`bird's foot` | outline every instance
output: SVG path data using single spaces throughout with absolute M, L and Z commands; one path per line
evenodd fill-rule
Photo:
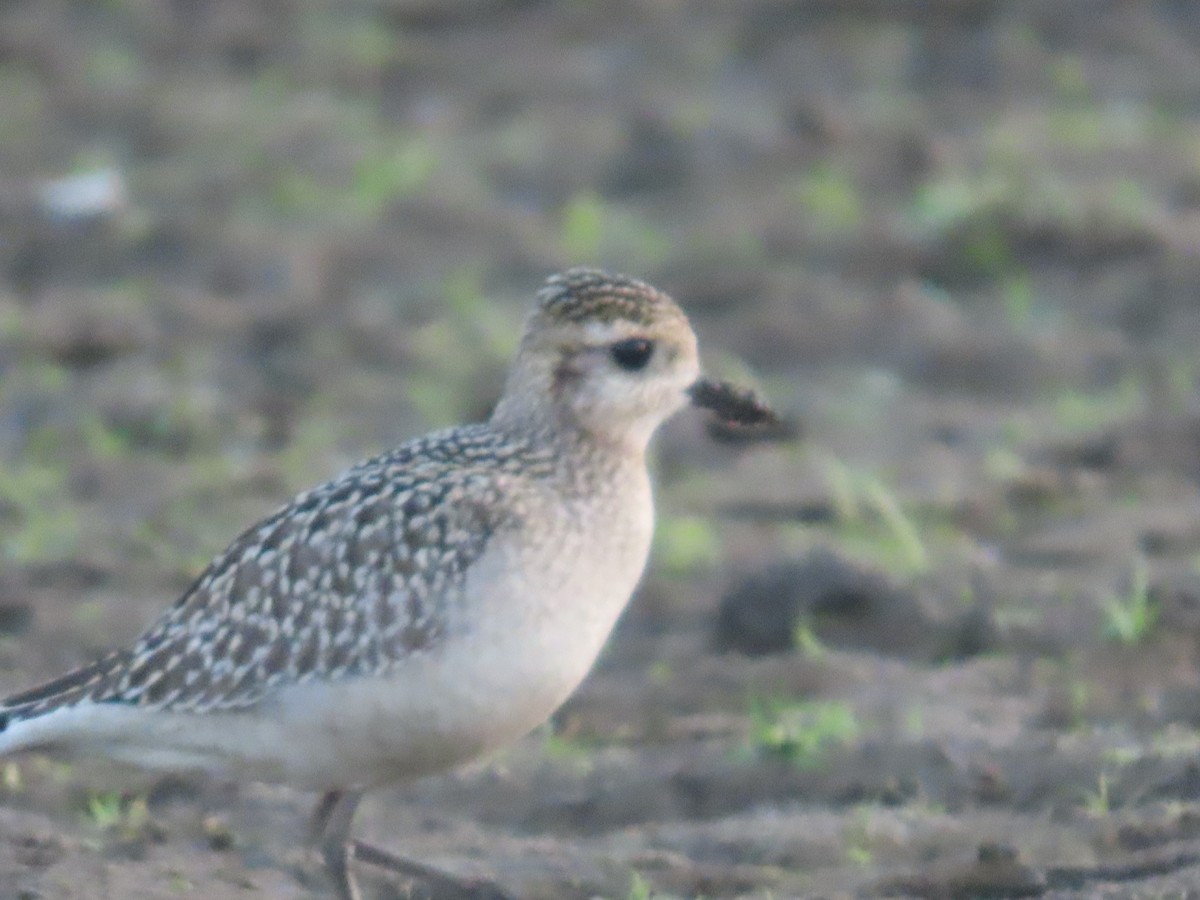
M 417 883 L 424 889 L 424 893 L 417 895 L 423 900 L 516 900 L 513 896 L 494 883 L 478 879 L 460 879 L 438 870 L 399 856 L 354 839 L 347 847 L 346 857 L 383 869 L 397 873 Z

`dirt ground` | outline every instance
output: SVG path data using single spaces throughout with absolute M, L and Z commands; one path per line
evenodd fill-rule
M 589 681 L 545 729 L 486 764 L 374 795 L 358 820 L 362 837 L 457 873 L 492 878 L 522 898 L 1198 897 L 1200 886 L 1200 4 L 970 0 L 547 3 L 535 0 L 14 0 L 0 5 L 0 690 L 21 689 L 133 638 L 237 532 L 298 491 L 403 438 L 487 413 L 531 295 L 549 271 L 588 262 L 644 277 L 672 293 L 694 317 L 711 372 L 756 384 L 803 429 L 800 441 L 741 445 L 712 439 L 694 412 L 669 423 L 657 445 L 660 524 L 650 572 Z M 302 839 L 312 797 L 285 788 L 132 772 L 94 761 L 26 757 L 0 762 L 0 899 L 329 897 Z M 408 897 L 407 886 L 363 869 L 370 898 Z

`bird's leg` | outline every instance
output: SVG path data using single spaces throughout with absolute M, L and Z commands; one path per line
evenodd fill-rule
M 312 815 L 311 830 L 313 841 L 319 848 L 340 900 L 360 900 L 360 895 L 349 865 L 355 860 L 394 872 L 424 887 L 423 900 L 512 900 L 499 886 L 483 881 L 460 881 L 445 873 L 350 838 L 352 821 L 362 796 L 360 792 L 332 790 L 324 793 Z
M 336 790 L 329 790 L 322 795 L 310 818 L 307 841 L 310 848 L 319 845 L 326 831 L 332 812 L 343 792 Z
M 350 867 L 356 848 L 348 837 L 354 815 L 363 795 L 359 792 L 333 790 L 325 793 L 321 798 L 313 814 L 311 825 L 313 841 L 321 852 L 328 873 L 340 900 L 362 900 Z

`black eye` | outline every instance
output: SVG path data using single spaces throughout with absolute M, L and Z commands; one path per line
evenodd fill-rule
M 654 351 L 654 341 L 638 338 L 630 338 L 613 343 L 610 347 L 610 354 L 615 363 L 622 369 L 632 372 L 642 370 L 647 365 Z

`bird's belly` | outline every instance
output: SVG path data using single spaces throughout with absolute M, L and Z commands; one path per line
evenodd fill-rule
M 284 745 L 299 748 L 287 765 L 286 780 L 320 786 L 369 786 L 443 771 L 514 742 L 547 719 L 587 675 L 634 587 L 641 568 L 636 559 L 626 572 L 610 566 L 602 573 L 585 571 L 588 586 L 563 583 L 546 592 L 546 579 L 494 578 L 489 582 L 488 605 L 472 609 L 471 626 L 448 637 L 444 643 L 399 662 L 386 674 L 331 682 L 299 684 L 280 691 L 263 720 L 275 720 L 284 731 Z
M 436 658 L 413 658 L 391 675 L 315 681 L 288 686 L 252 710 L 199 713 L 155 711 L 109 704 L 86 704 L 51 715 L 55 719 L 87 719 L 86 730 L 61 722 L 75 739 L 60 743 L 86 753 L 94 752 L 141 766 L 173 770 L 202 770 L 221 775 L 282 782 L 311 789 L 367 788 L 441 772 L 479 757 L 515 741 L 545 720 L 583 678 L 591 660 L 555 671 L 509 658 L 502 665 L 492 654 L 497 648 L 463 648 Z
M 354 786 L 365 787 L 432 774 L 474 759 L 520 738 L 548 718 L 586 675 L 595 654 L 549 661 L 524 646 L 507 653 L 493 641 L 484 646 L 469 642 L 446 653 L 411 659 L 391 674 L 326 683 L 309 683 L 286 688 L 271 705 L 275 708 L 261 720 L 273 722 L 279 733 L 261 742 L 266 760 L 279 753 L 280 779 L 316 787 Z

